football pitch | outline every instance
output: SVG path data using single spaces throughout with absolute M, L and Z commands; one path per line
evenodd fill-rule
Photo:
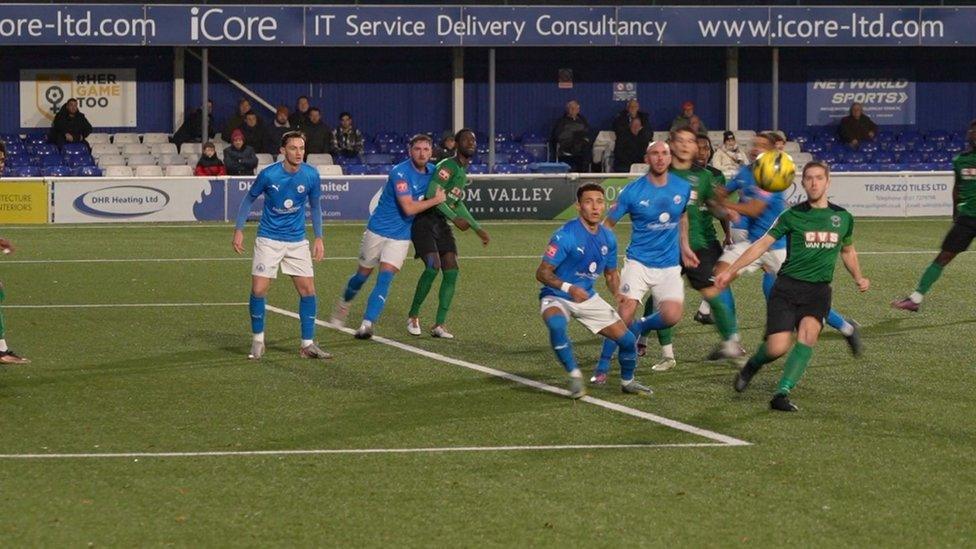
M 862 324 L 866 353 L 854 360 L 841 336 L 827 328 L 793 397 L 800 413 L 771 413 L 767 404 L 782 370 L 783 358 L 762 371 L 745 394 L 732 391 L 733 368 L 703 360 L 718 339 L 713 328 L 691 321 L 698 298 L 689 287 L 684 319 L 674 333 L 678 367 L 665 373 L 649 370 L 658 352 L 653 336 L 636 376 L 656 391 L 649 399 L 620 394 L 615 365 L 610 382 L 576 403 L 560 395 L 565 384 L 538 313 L 536 266 L 556 222 L 490 223 L 491 245 L 483 249 L 474 234 L 458 234 L 461 274 L 448 326 L 458 339 L 450 341 L 407 335 L 404 318 L 422 265 L 410 260 L 396 279 L 374 341 L 360 341 L 321 322 L 316 339 L 337 358 L 312 362 L 298 357 L 297 295 L 285 276 L 270 289 L 265 358 L 249 362 L 249 259 L 233 254 L 229 224 L 5 227 L 2 232 L 20 249 L 0 259 L 9 344 L 34 363 L 0 368 L 0 539 L 5 546 L 380 546 L 773 546 L 964 546 L 976 541 L 976 429 L 976 338 L 976 254 L 961 254 L 945 271 L 918 314 L 892 310 L 888 302 L 910 292 L 950 226 L 948 219 L 857 220 L 854 239 L 872 291 L 860 295 L 838 261 L 833 307 Z M 324 322 L 355 264 L 363 224 L 326 224 L 326 260 L 316 265 L 319 315 Z M 751 352 L 762 338 L 765 313 L 758 274 L 742 276 L 734 285 L 744 346 Z M 602 341 L 575 323 L 570 326 L 577 356 L 588 375 Z M 358 325 L 373 278 L 354 303 L 349 326 Z M 438 279 L 421 319 L 429 327 L 436 309 Z M 623 251 L 631 226 L 623 223 L 616 229 Z M 256 227 L 249 223 L 246 243 L 250 250 Z

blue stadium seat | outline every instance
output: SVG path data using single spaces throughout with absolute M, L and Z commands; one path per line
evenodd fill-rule
M 373 154 L 381 152 L 377 144 L 370 142 L 365 142 L 363 150 L 364 154 Z
M 548 139 L 545 137 L 537 134 L 531 133 L 526 133 L 522 135 L 521 142 L 523 146 L 530 145 L 530 144 L 537 145 L 541 144 L 544 145 L 548 145 Z
M 923 163 L 924 159 L 923 155 L 917 152 L 913 151 L 908 151 L 896 156 L 899 163 L 910 164 L 916 164 Z
M 512 153 L 523 150 L 520 144 L 516 142 L 512 141 L 504 142 L 496 144 L 496 151 L 504 153 Z
M 876 136 L 876 140 L 883 143 L 888 142 L 892 142 L 897 140 L 895 134 L 890 131 L 879 131 Z
M 42 158 L 42 167 L 62 166 L 64 163 L 62 157 L 58 155 L 47 155 Z
M 395 165 L 392 164 L 384 164 L 380 165 L 372 165 L 368 166 L 369 174 L 374 175 L 388 175 Z
M 24 141 L 25 145 L 29 146 L 33 146 L 47 144 L 47 134 L 28 134 Z
M 503 143 L 511 141 L 511 137 L 509 134 L 503 133 L 497 133 L 495 137 L 495 141 L 496 145 L 500 143 Z
M 868 163 L 859 164 L 855 165 L 855 170 L 857 171 L 870 172 L 874 172 L 881 171 L 880 166 L 881 165 Z
M 920 133 L 912 130 L 907 131 L 903 132 L 899 135 L 898 140 L 899 142 L 904 143 L 911 145 L 917 144 L 922 141 L 922 137 Z
M 837 172 L 843 172 L 852 171 L 851 165 L 844 163 L 838 163 L 834 164 L 831 164 L 831 170 Z
M 516 165 L 504 163 L 505 164 L 496 164 L 494 169 L 494 173 L 499 174 L 513 174 L 518 173 L 517 170 L 518 166 Z
M 889 147 L 889 150 L 897 155 L 901 153 L 904 153 L 909 150 L 909 146 L 907 144 L 900 142 L 892 142 Z
M 64 177 L 72 175 L 72 171 L 69 167 L 61 165 L 54 166 L 47 166 L 42 168 L 42 175 L 48 177 Z
M 865 142 L 860 145 L 858 150 L 863 153 L 868 154 L 872 154 L 878 152 L 880 148 L 878 144 L 874 142 Z
M 20 166 L 13 169 L 13 177 L 42 177 L 42 171 L 40 167 L 36 166 Z
M 495 160 L 496 164 L 507 164 L 510 162 L 511 154 L 504 152 L 496 152 L 495 156 Z
M 560 174 L 569 172 L 570 168 L 568 164 L 561 162 L 542 162 L 538 163 L 532 163 L 528 165 L 528 167 L 532 173 Z
M 523 141 L 522 150 L 527 154 L 535 161 L 545 161 L 548 157 L 548 145 L 545 143 L 527 143 Z
M 907 167 L 904 165 L 891 162 L 889 163 L 877 164 L 880 171 L 891 172 L 904 171 Z
M 394 132 L 381 132 L 376 135 L 375 140 L 376 144 L 385 143 L 397 143 L 402 142 L 401 136 Z
M 919 142 L 915 145 L 914 150 L 924 155 L 928 155 L 938 150 L 934 143 L 928 142 Z
M 817 136 L 817 142 L 825 144 L 829 144 L 838 143 L 838 139 L 835 133 L 822 133 Z
M 84 143 L 66 143 L 63 148 L 64 154 L 69 155 L 74 155 L 89 154 L 90 150 L 88 146 Z
M 946 142 L 943 146 L 943 150 L 951 154 L 957 154 L 965 149 L 966 145 L 964 141 L 957 141 L 953 140 Z
M 828 165 L 832 165 L 838 162 L 842 162 L 838 154 L 829 151 L 825 151 L 815 155 L 817 159 L 828 164 Z
M 827 147 L 822 143 L 816 141 L 812 141 L 805 144 L 801 147 L 801 150 L 816 155 L 825 151 Z
M 64 158 L 66 165 L 70 167 L 74 168 L 82 166 L 93 166 L 97 164 L 90 155 L 86 154 L 84 155 L 78 155 L 68 156 Z
M 373 154 L 365 154 L 365 163 L 372 165 L 379 165 L 392 164 L 394 159 L 395 158 L 393 154 L 388 154 L 377 153 Z
M 28 145 L 28 150 L 35 156 L 51 155 L 56 154 L 60 155 L 60 152 L 56 146 L 57 145 L 46 143 L 39 144 Z
M 486 155 L 489 151 L 489 145 L 487 142 L 477 141 L 476 152 L 479 154 Z
M 845 162 L 856 165 L 861 165 L 867 163 L 867 157 L 863 153 L 857 152 L 852 152 L 846 155 Z
M 871 156 L 871 162 L 878 164 L 887 164 L 895 162 L 895 156 L 893 153 L 886 151 L 879 151 Z
M 812 141 L 813 134 L 810 132 L 804 131 L 800 131 L 792 132 L 789 139 L 802 145 L 811 141 Z
M 488 169 L 487 165 L 483 164 L 470 164 L 468 171 L 469 174 L 484 174 L 488 173 Z
M 102 173 L 101 169 L 95 166 L 83 166 L 75 168 L 72 172 L 72 175 L 80 177 L 101 177 Z
M 929 155 L 928 161 L 932 163 L 951 163 L 952 158 L 952 154 L 946 151 L 936 151 Z
M 343 170 L 346 175 L 369 175 L 369 167 L 365 165 L 359 164 L 348 164 L 343 166 Z
M 926 141 L 931 142 L 939 143 L 940 142 L 945 142 L 949 140 L 949 135 L 947 131 L 941 130 L 931 130 L 925 134 Z
M 25 154 L 18 154 L 14 155 L 9 155 L 6 160 L 6 167 L 15 167 L 26 166 L 30 165 L 30 157 Z
M 513 153 L 510 157 L 509 162 L 513 164 L 519 164 L 523 165 L 532 163 L 536 161 L 536 160 L 532 155 L 527 152 L 523 152 L 519 153 Z
M 913 171 L 935 171 L 938 165 L 934 164 L 921 162 L 919 163 L 908 163 L 908 170 Z

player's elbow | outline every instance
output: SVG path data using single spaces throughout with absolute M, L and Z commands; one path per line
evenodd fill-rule
M 537 269 L 535 277 L 537 281 L 543 284 L 547 283 L 548 274 L 548 270 L 546 268 L 544 264 L 540 264 L 540 265 Z

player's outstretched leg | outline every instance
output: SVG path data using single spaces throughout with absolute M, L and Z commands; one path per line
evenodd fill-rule
M 424 256 L 425 268 L 418 280 L 408 317 L 407 330 L 412 335 L 419 336 L 422 332 L 419 321 L 420 310 L 431 289 L 441 267 L 439 254 L 435 253 L 431 253 Z
M 856 357 L 860 357 L 863 353 L 863 344 L 861 340 L 860 327 L 858 323 L 852 319 L 846 318 L 833 309 L 831 309 L 826 320 L 827 325 L 839 331 L 845 338 L 852 354 Z
M 372 269 L 368 269 L 360 268 L 349 278 L 341 297 L 337 302 L 330 317 L 330 323 L 336 326 L 344 326 L 348 315 L 351 303 L 367 280 L 371 273 Z
M 264 353 L 265 349 L 265 339 L 264 330 L 266 310 L 266 297 L 263 296 L 259 297 L 251 293 L 249 300 L 249 312 L 251 321 L 252 339 L 252 345 L 248 358 L 254 360 L 260 359 Z
M 917 313 L 924 298 L 935 282 L 940 278 L 945 266 L 955 258 L 955 253 L 943 250 L 939 253 L 935 259 L 926 269 L 923 273 L 915 290 L 908 296 L 899 300 L 892 302 L 892 307 Z M 951 229 L 947 239 L 951 236 L 953 231 Z
M 621 370 L 620 377 L 622 392 L 642 396 L 648 396 L 654 393 L 651 389 L 637 381 L 634 376 L 637 364 L 636 343 L 637 338 L 632 329 L 628 329 L 622 320 L 598 332 L 613 343 L 613 348 L 618 348 L 618 358 Z
M 371 338 L 373 334 L 374 326 L 378 320 L 385 306 L 392 282 L 396 274 L 396 270 L 385 269 L 381 269 L 377 277 L 376 283 L 368 299 L 363 321 L 354 335 L 358 339 L 367 339 Z
M 30 363 L 30 360 L 24 357 L 19 356 L 8 348 L 5 338 L 5 326 L 2 311 L 0 309 L 0 363 L 5 364 L 25 364 Z M 5 297 L 2 283 L 0 283 L 0 303 L 1 305 Z
M 716 360 L 727 359 L 733 361 L 738 368 L 742 365 L 747 355 L 740 342 L 737 323 L 733 314 L 727 305 L 731 297 L 731 293 L 727 290 L 720 292 L 714 287 L 702 289 L 702 295 L 711 306 L 716 328 L 723 342 L 708 356 L 706 360 Z
M 435 320 L 435 324 L 431 331 L 431 336 L 446 339 L 452 339 L 455 337 L 445 329 L 445 324 L 455 292 L 459 271 L 456 253 L 450 252 L 442 255 L 440 259 L 442 272 L 443 274 L 438 296 L 439 299 L 438 308 Z
M 549 330 L 550 343 L 557 358 L 566 371 L 569 377 L 568 383 L 571 398 L 576 399 L 583 397 L 586 393 L 583 381 L 583 377 L 575 358 L 571 342 L 568 336 L 568 320 L 559 310 L 548 309 L 545 314 L 544 320 Z
M 700 303 L 699 307 L 694 316 L 693 319 L 697 322 L 704 325 L 714 324 L 714 319 L 711 313 L 711 308 L 707 300 L 703 299 Z
M 661 359 L 651 367 L 653 371 L 666 371 L 676 367 L 676 360 L 673 348 L 673 328 L 668 327 L 657 331 L 657 337 L 661 350 Z
M 734 383 L 734 389 L 738 392 L 745 391 L 752 379 L 764 365 L 774 361 L 785 353 L 785 348 L 788 348 L 789 342 L 791 335 L 788 331 L 783 333 L 773 334 L 766 339 L 756 350 L 736 376 Z M 772 349 L 770 349 L 770 343 L 772 340 Z

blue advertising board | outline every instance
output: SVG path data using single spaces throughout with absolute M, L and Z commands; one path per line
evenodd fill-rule
M 857 102 L 863 104 L 863 111 L 878 125 L 915 125 L 916 97 L 915 82 L 907 78 L 877 77 L 866 76 L 854 78 L 818 78 L 807 83 L 807 126 L 837 125 L 842 117 L 847 116 L 852 103 Z
M 366 46 L 389 47 L 412 46 L 560 46 L 583 45 L 608 46 L 976 46 L 976 7 L 943 8 L 847 6 L 833 7 L 682 7 L 626 6 L 612 7 L 563 6 L 369 6 L 235 5 L 193 4 L 183 5 L 1 4 L 0 9 L 0 45 L 115 44 L 148 45 L 267 46 Z
M 325 220 L 367 220 L 371 209 L 379 199 L 379 194 L 387 180 L 386 176 L 351 176 L 323 178 L 321 183 L 323 216 Z M 234 220 L 244 196 L 249 191 L 255 177 L 234 178 L 227 179 L 227 220 Z M 259 219 L 263 209 L 264 199 L 262 195 L 253 203 L 248 219 Z

